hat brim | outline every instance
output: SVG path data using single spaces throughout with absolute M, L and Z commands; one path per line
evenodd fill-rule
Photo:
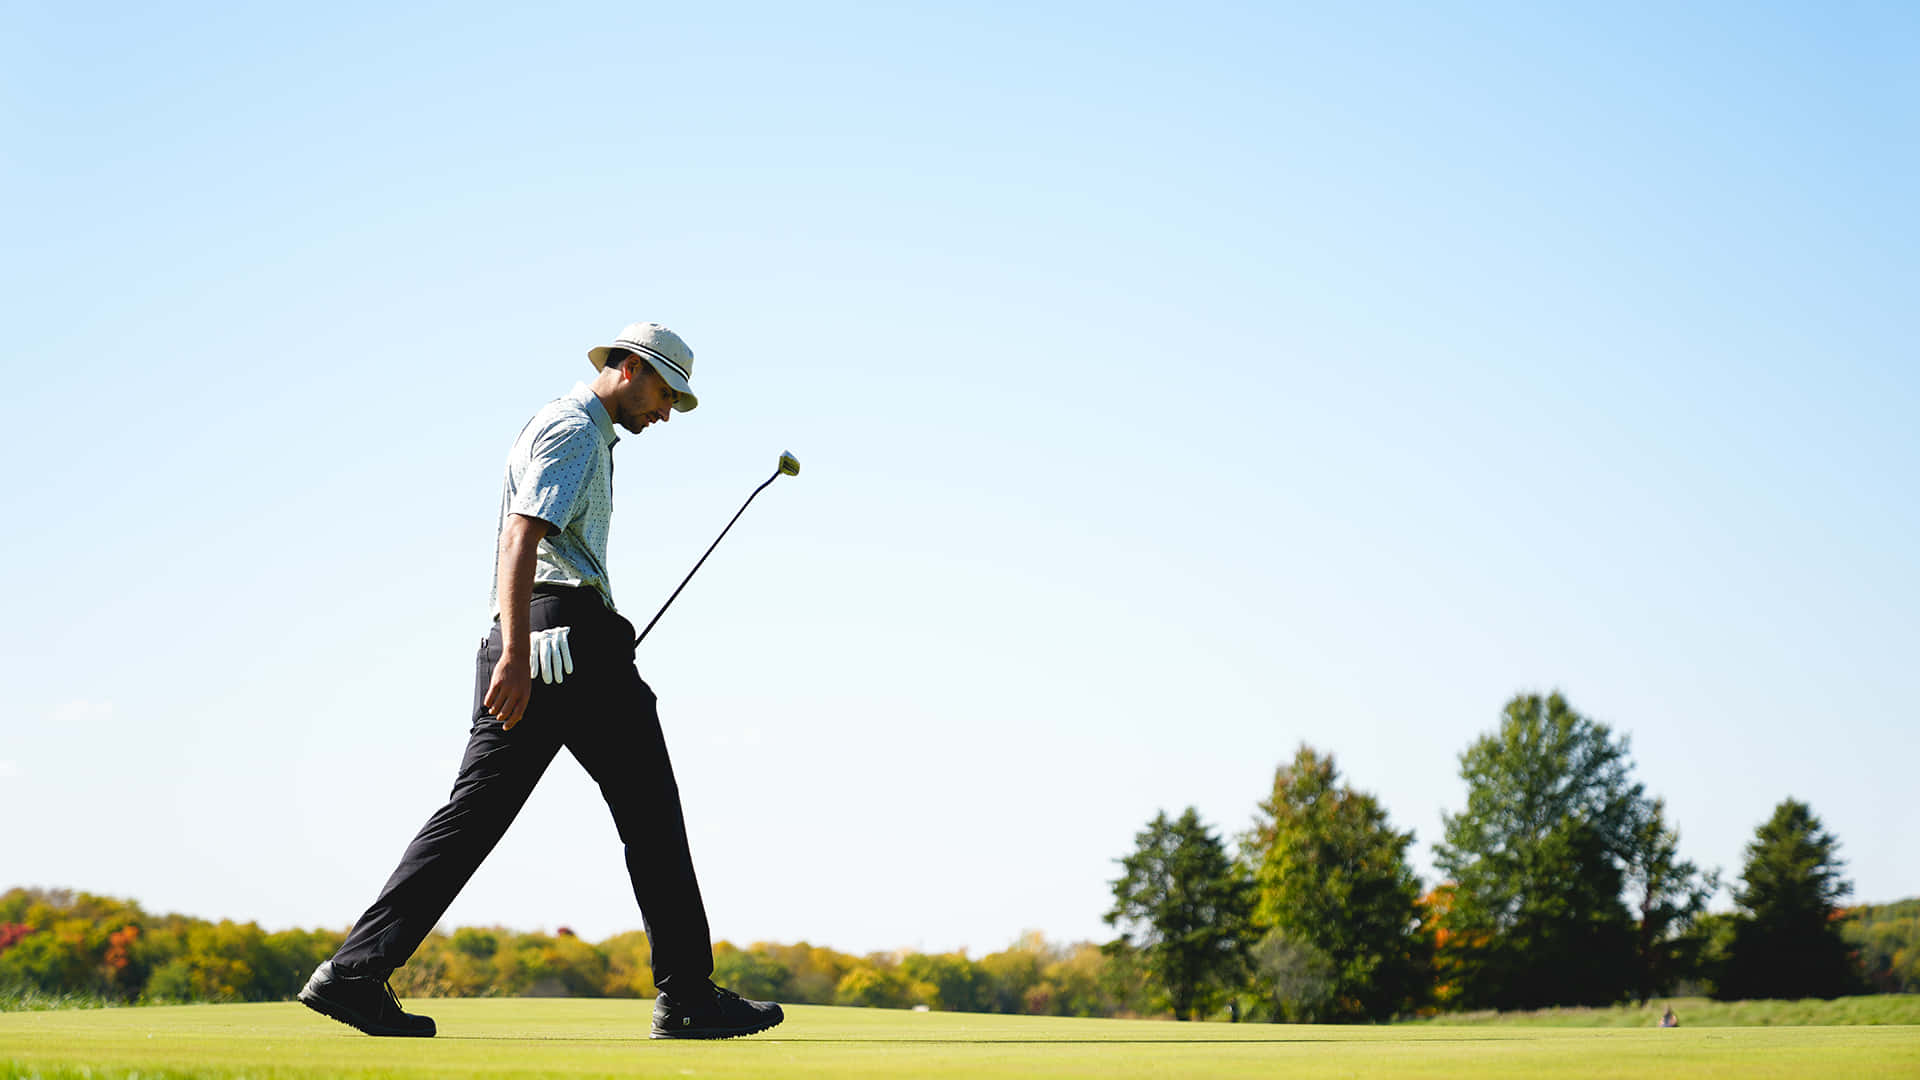
M 686 378 L 648 350 L 633 347 L 632 342 L 614 346 L 600 346 L 589 350 L 587 356 L 597 370 L 603 370 L 610 352 L 615 348 L 621 348 L 645 358 L 649 363 L 676 392 L 678 396 L 674 407 L 675 411 L 690 412 L 698 406 L 698 398 L 690 389 Z

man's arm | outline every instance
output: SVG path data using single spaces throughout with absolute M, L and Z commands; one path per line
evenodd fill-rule
M 549 522 L 533 517 L 510 513 L 502 530 L 497 570 L 503 654 L 494 669 L 484 703 L 486 709 L 510 731 L 521 719 L 531 698 L 531 675 L 529 610 L 538 542 L 555 529 Z

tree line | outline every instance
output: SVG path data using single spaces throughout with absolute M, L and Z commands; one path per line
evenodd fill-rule
M 1413 833 L 1395 828 L 1376 797 L 1345 782 L 1332 756 L 1304 745 L 1283 765 L 1233 849 L 1190 808 L 1175 818 L 1159 813 L 1120 860 L 1107 920 L 1119 933 L 1108 943 L 1057 944 L 1031 932 L 998 953 L 846 953 L 810 944 L 716 943 L 714 980 L 749 996 L 786 1002 L 1075 1016 L 1228 1016 L 1279 1021 L 1360 1022 L 1449 1011 L 1608 1004 L 1686 990 L 1731 999 L 1920 991 L 1920 899 L 1848 909 L 1838 842 L 1804 803 L 1784 799 L 1748 844 L 1734 912 L 1706 913 L 1720 875 L 1684 859 L 1664 805 L 1633 779 L 1628 743 L 1554 694 L 1515 696 L 1498 726 L 1459 755 L 1467 804 L 1444 818 L 1435 860 L 1445 880 L 1426 889 L 1406 862 Z M 133 901 L 63 890 L 16 888 L 0 895 L 0 1006 L 19 992 L 86 996 L 109 1003 L 288 1000 L 343 939 L 345 930 L 263 931 L 257 924 L 149 914 Z M 563 927 L 552 934 L 468 927 L 433 934 L 391 981 L 401 996 L 652 996 L 647 935 L 635 930 L 591 944 Z
M 1920 987 L 1920 901 L 1848 913 L 1839 902 L 1851 892 L 1834 839 L 1806 804 L 1787 797 L 1755 832 L 1731 913 L 1706 913 L 1721 877 L 1680 856 L 1678 833 L 1661 801 L 1634 779 L 1628 741 L 1553 695 L 1520 694 L 1507 703 L 1498 729 L 1476 738 L 1458 758 L 1467 805 L 1443 816 L 1443 836 L 1434 853 L 1443 881 L 1425 892 L 1405 859 L 1414 834 L 1394 829 L 1376 798 L 1343 782 L 1332 757 L 1305 745 L 1283 766 L 1234 853 L 1190 808 L 1176 819 L 1158 814 L 1123 860 L 1107 920 L 1124 931 L 1109 951 L 1137 950 L 1166 1008 L 1181 1019 L 1218 1010 L 1281 1021 L 1375 1021 L 1439 1011 L 1609 1005 L 1687 989 L 1724 999 L 1821 997 Z
M 316 966 L 340 947 L 346 930 L 265 931 L 256 924 L 147 912 L 135 901 L 62 889 L 13 888 L 0 896 L 0 1007 L 32 994 L 143 1004 L 288 1000 Z M 806 943 L 739 946 L 721 940 L 714 948 L 716 981 L 742 993 L 783 1002 L 1077 1016 L 1133 1015 L 1150 1006 L 1143 973 L 1112 961 L 1097 943 L 1056 944 L 1031 931 L 1005 949 L 975 959 L 963 951 L 935 954 L 909 952 L 854 955 Z M 551 934 L 494 927 L 435 931 L 390 981 L 400 996 L 559 996 L 649 998 L 653 996 L 648 939 L 643 931 L 628 931 L 591 944 L 563 926 Z

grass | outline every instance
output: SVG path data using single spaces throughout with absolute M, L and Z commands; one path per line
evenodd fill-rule
M 119 1080 L 190 1077 L 267 1080 L 338 1077 L 360 1080 L 425 1080 L 440 1077 L 1076 1077 L 1399 1077 L 1470 1080 L 1506 1077 L 1851 1077 L 1920 1074 L 1920 1026 L 1579 1029 L 1419 1024 L 1385 1027 L 1324 1027 L 1070 1019 L 793 1006 L 784 1025 L 758 1037 L 714 1043 L 655 1042 L 647 1039 L 650 1003 L 607 999 L 439 999 L 411 1004 L 435 1016 L 442 1034 L 431 1040 L 371 1039 L 290 1003 L 181 1006 L 18 1012 L 0 1015 L 0 1080 Z
M 43 1011 L 65 1009 L 106 1008 L 119 1003 L 95 994 L 75 992 L 46 992 L 30 986 L 0 985 L 0 1013 L 22 1011 Z
M 1455 1013 L 1417 1023 L 1454 1027 L 1494 1025 L 1551 1028 L 1637 1028 L 1655 1026 L 1669 1004 L 1684 1027 L 1837 1026 L 1920 1025 L 1920 994 L 1847 997 L 1838 999 L 1768 1000 L 1721 1002 L 1705 998 L 1655 999 L 1645 1006 L 1622 1005 L 1605 1008 L 1557 1008 L 1515 1013 Z

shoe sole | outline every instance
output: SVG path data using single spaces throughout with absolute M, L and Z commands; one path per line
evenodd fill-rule
M 693 1028 L 676 1031 L 663 1031 L 657 1028 L 652 1030 L 650 1038 L 659 1039 L 714 1040 L 732 1038 L 755 1034 L 769 1030 L 783 1022 L 784 1015 L 767 1023 L 745 1028 L 724 1030 L 707 1028 Z
M 369 1036 L 384 1037 L 433 1037 L 438 1029 L 429 1022 L 428 1030 L 412 1031 L 383 1027 L 368 1020 L 360 1013 L 304 990 L 297 997 L 300 1002 L 316 1012 L 354 1028 Z

